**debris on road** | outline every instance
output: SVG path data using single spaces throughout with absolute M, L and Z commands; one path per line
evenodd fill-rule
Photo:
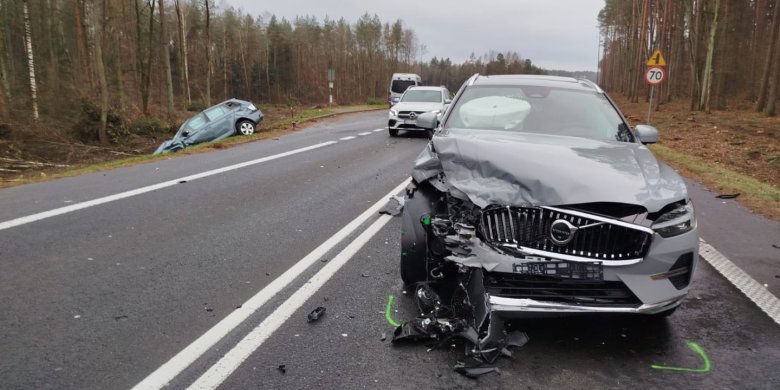
M 454 371 L 471 379 L 477 379 L 481 376 L 493 372 L 500 374 L 500 370 L 496 367 L 468 367 L 464 364 L 460 362 L 453 367 Z
M 319 307 L 318 307 L 308 314 L 308 322 L 313 322 L 317 321 L 325 314 L 326 308 L 321 306 Z
M 278 366 L 277 369 L 279 371 L 283 374 L 285 374 L 287 370 L 285 364 L 282 364 Z
M 382 332 L 380 340 L 383 341 L 385 341 L 387 337 L 387 332 Z
M 476 378 L 489 372 L 499 372 L 496 367 L 485 367 L 484 364 L 492 364 L 501 356 L 512 358 L 511 347 L 521 347 L 529 341 L 527 334 L 521 331 L 506 332 L 505 322 L 498 314 L 490 309 L 490 305 L 485 298 L 484 288 L 481 283 L 481 270 L 473 270 L 459 274 L 454 288 L 450 285 L 446 286 L 449 304 L 445 304 L 435 288 L 436 283 L 428 282 L 417 283 L 414 296 L 421 315 L 414 319 L 405 322 L 396 328 L 392 339 L 392 343 L 411 342 L 434 342 L 432 349 L 451 345 L 453 341 L 460 340 L 466 343 L 466 356 L 471 362 L 467 365 L 460 363 L 454 367 L 455 371 L 470 378 Z
M 741 195 L 741 193 L 736 193 L 732 194 L 721 194 L 716 196 L 716 198 L 721 199 L 734 199 Z
M 392 195 L 386 204 L 379 212 L 379 214 L 384 214 L 394 216 L 400 215 L 403 209 L 404 205 L 404 199 L 396 195 Z

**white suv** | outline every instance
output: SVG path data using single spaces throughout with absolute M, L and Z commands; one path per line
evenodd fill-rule
M 428 112 L 433 112 L 440 116 L 443 113 L 446 107 L 451 101 L 451 93 L 444 87 L 417 86 L 408 88 L 397 103 L 389 110 L 388 129 L 390 136 L 397 136 L 399 130 L 414 131 L 424 131 L 428 132 L 430 137 L 431 131 L 418 127 L 416 119 L 421 114 Z

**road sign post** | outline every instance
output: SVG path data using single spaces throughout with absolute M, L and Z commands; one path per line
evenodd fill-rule
M 329 90 L 329 106 L 332 106 L 333 102 L 333 96 L 332 91 L 334 87 L 335 75 L 335 69 L 329 68 L 327 71 L 327 78 Z
M 666 74 L 664 67 L 667 63 L 660 50 L 661 49 L 656 49 L 645 64 L 649 67 L 645 73 L 645 81 L 651 86 L 647 119 L 648 126 L 650 123 L 655 86 L 661 83 L 665 78 Z

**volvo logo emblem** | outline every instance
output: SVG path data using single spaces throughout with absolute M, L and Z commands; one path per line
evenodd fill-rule
M 572 241 L 576 232 L 579 228 L 575 226 L 569 222 L 563 219 L 557 219 L 551 224 L 550 229 L 550 238 L 553 243 L 559 245 L 565 245 Z
M 415 112 L 410 112 L 409 117 L 411 119 L 416 119 L 417 115 L 417 113 Z

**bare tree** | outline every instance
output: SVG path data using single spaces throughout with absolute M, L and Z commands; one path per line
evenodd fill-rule
M 183 79 L 183 89 L 185 93 L 187 108 L 192 104 L 191 97 L 189 75 L 188 59 L 187 38 L 185 31 L 186 20 L 179 0 L 175 0 L 175 9 L 177 16 L 178 24 L 179 46 L 179 54 L 181 58 L 180 62 L 181 64 L 181 71 Z
M 95 53 L 96 69 L 100 91 L 100 123 L 98 131 L 98 137 L 101 144 L 106 145 L 108 142 L 107 129 L 107 125 L 109 105 L 108 89 L 105 71 L 105 67 L 103 55 L 103 47 L 105 43 L 106 31 L 107 7 L 107 0 L 102 0 L 101 13 L 99 23 L 95 23 L 96 26 L 100 26 L 100 31 L 95 34 Z
M 206 51 L 206 63 L 207 61 L 206 70 L 206 105 L 210 107 L 211 99 L 211 53 L 210 30 L 210 13 L 209 0 L 204 0 L 205 2 L 206 24 L 205 39 Z
M 27 0 L 23 0 L 24 21 L 25 29 L 25 39 L 24 39 L 27 57 L 27 61 L 29 72 L 30 95 L 33 112 L 33 118 L 36 122 L 39 118 L 37 91 L 35 73 L 34 59 L 31 32 L 30 21 L 28 9 L 28 4 Z
M 710 111 L 711 95 L 713 76 L 713 61 L 716 44 L 716 36 L 718 25 L 719 10 L 721 1 L 720 0 L 716 0 L 714 7 L 714 14 L 710 30 L 706 61 L 702 81 L 703 86 L 699 104 L 699 109 L 709 113 Z
M 159 0 L 160 26 L 160 54 L 163 60 L 167 93 L 167 113 L 169 119 L 174 116 L 174 99 L 172 78 L 170 58 L 169 39 L 166 34 L 164 10 L 164 4 L 163 0 Z
M 774 13 L 771 30 L 770 42 L 767 51 L 763 72 L 759 84 L 759 89 L 755 106 L 755 111 L 761 111 L 766 108 L 767 100 L 767 95 L 770 77 L 774 63 L 779 62 L 776 57 L 776 50 L 777 42 L 780 37 L 780 0 L 775 0 Z

